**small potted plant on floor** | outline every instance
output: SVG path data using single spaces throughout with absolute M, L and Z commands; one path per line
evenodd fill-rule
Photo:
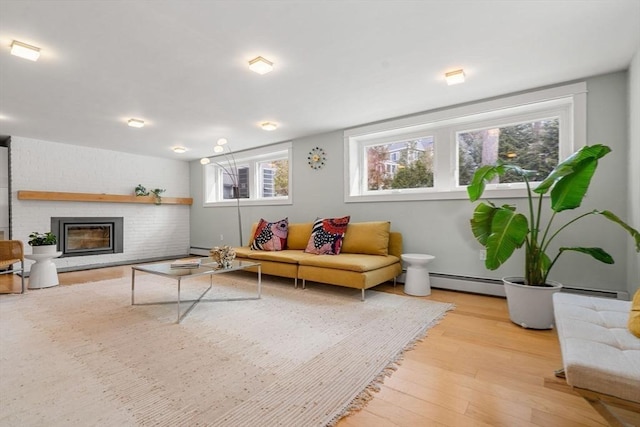
M 28 244 L 32 246 L 32 250 L 33 254 L 37 254 L 50 253 L 56 252 L 57 246 L 57 236 L 51 232 L 40 233 L 38 232 L 32 232 L 29 236 Z
M 485 267 L 493 271 L 508 260 L 517 248 L 525 247 L 524 277 L 503 279 L 511 320 L 521 326 L 536 329 L 548 329 L 554 326 L 552 294 L 560 290 L 561 284 L 548 280 L 549 272 L 564 252 L 571 251 L 586 254 L 603 263 L 614 264 L 612 256 L 599 247 L 560 247 L 556 254 L 548 254 L 550 243 L 575 222 L 592 215 L 601 216 L 622 227 L 635 241 L 636 251 L 640 253 L 640 233 L 608 210 L 593 210 L 578 215 L 557 228 L 551 228 L 559 213 L 578 208 L 587 192 L 591 179 L 597 169 L 598 161 L 612 150 L 607 146 L 599 145 L 585 146 L 563 161 L 533 190 L 530 185 L 530 178 L 536 173 L 510 164 L 485 165 L 477 169 L 467 189 L 470 201 L 475 202 L 482 196 L 487 183 L 507 173 L 515 173 L 524 181 L 527 190 L 528 214 L 518 213 L 513 205 L 497 206 L 490 201 L 482 202 L 475 208 L 471 222 L 471 229 L 476 240 L 486 248 Z M 543 223 L 542 212 L 544 196 L 550 192 L 550 218 Z

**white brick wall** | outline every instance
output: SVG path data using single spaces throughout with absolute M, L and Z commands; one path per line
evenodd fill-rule
M 168 190 L 162 195 L 168 197 L 189 197 L 189 162 L 148 157 L 13 136 L 11 140 L 12 188 L 12 238 L 25 241 L 25 251 L 30 254 L 30 248 L 26 243 L 32 231 L 50 231 L 50 217 L 124 217 L 124 253 L 62 258 L 54 261 L 59 268 L 112 263 L 187 254 L 189 250 L 190 207 L 183 205 L 163 205 L 114 203 L 39 201 L 17 200 L 17 191 L 22 190 L 125 194 L 132 194 L 139 183 L 150 189 L 161 188 Z

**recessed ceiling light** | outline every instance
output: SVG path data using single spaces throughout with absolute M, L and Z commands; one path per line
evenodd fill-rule
M 449 72 L 448 71 L 445 75 L 446 80 L 448 85 L 452 85 L 462 83 L 465 81 L 465 75 L 463 69 L 460 69 Z
M 28 60 L 35 61 L 39 58 L 40 54 L 40 48 L 17 41 L 13 40 L 11 47 L 11 54 Z
M 136 128 L 140 128 L 144 127 L 145 124 L 143 120 L 133 118 L 128 120 L 128 126 Z
M 267 73 L 273 70 L 273 63 L 270 61 L 260 56 L 259 56 L 249 61 L 249 68 L 253 71 L 257 73 L 262 75 Z
M 177 147 L 173 147 L 173 151 L 176 153 L 181 154 L 186 152 L 188 150 L 184 147 L 180 146 L 175 146 Z
M 263 130 L 270 131 L 276 130 L 275 129 L 279 126 L 275 123 L 271 122 L 264 122 L 259 126 L 261 126 Z

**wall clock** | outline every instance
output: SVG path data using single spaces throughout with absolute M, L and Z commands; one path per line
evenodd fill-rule
M 323 167 L 327 158 L 323 149 L 318 147 L 314 147 L 309 153 L 308 158 L 307 157 L 309 166 L 313 169 L 319 169 Z

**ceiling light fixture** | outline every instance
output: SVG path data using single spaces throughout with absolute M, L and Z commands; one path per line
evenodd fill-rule
M 40 48 L 17 41 L 13 39 L 11 46 L 11 54 L 28 60 L 35 61 L 39 58 L 40 54 Z
M 279 126 L 275 123 L 271 122 L 264 122 L 259 126 L 261 126 L 263 130 L 270 131 L 276 130 L 275 129 Z
M 262 75 L 267 73 L 273 70 L 273 63 L 270 61 L 260 56 L 259 56 L 249 61 L 249 66 L 250 70 Z
M 462 83 L 465 81 L 465 75 L 463 69 L 460 69 L 449 72 L 448 71 L 445 75 L 446 80 L 448 85 L 452 85 Z
M 131 118 L 131 119 L 128 120 L 128 126 L 136 128 L 140 128 L 144 127 L 145 124 L 143 120 Z
M 173 148 L 173 150 L 174 152 L 180 154 L 184 153 L 188 150 L 184 147 L 180 146 L 177 146 Z

